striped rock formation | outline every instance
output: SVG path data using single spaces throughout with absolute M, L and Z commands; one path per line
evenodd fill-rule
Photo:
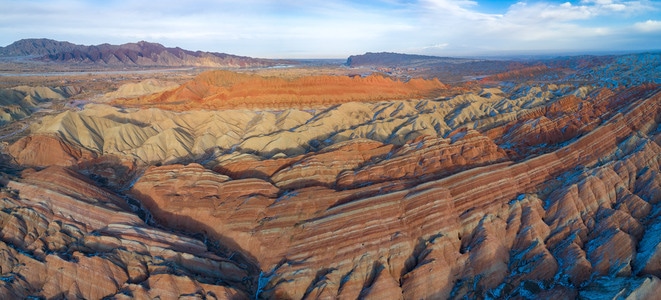
M 300 108 L 165 111 L 157 108 L 137 109 L 95 105 L 42 118 L 30 128 L 30 134 L 6 147 L 12 161 L 26 170 L 3 178 L 0 218 L 2 294 L 12 297 L 129 298 L 194 296 L 212 298 L 432 299 L 443 298 L 577 298 L 650 297 L 659 291 L 661 271 L 661 205 L 661 89 L 653 84 L 608 89 L 591 85 L 552 84 L 522 85 L 494 87 L 446 98 L 351 102 Z M 218 93 L 197 93 L 201 104 L 218 100 Z M 164 93 L 185 93 L 182 87 Z

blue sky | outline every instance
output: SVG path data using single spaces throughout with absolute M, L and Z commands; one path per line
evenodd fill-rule
M 365 1 L 299 0 L 245 0 L 241 1 L 211 0 L 171 0 L 147 1 L 111 0 L 107 1 L 43 0 L 12 1 L 0 0 L 0 45 L 4 46 L 23 38 L 44 37 L 87 45 L 105 43 L 118 44 L 143 40 L 194 50 L 212 51 L 267 58 L 344 58 L 350 55 L 382 51 L 450 56 L 569 53 L 604 51 L 632 51 L 661 49 L 661 2 L 646 0 L 508 1 L 454 0 L 371 0 Z

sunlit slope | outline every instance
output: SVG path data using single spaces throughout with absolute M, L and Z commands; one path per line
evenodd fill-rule
M 195 79 L 200 89 L 172 89 L 196 98 L 174 98 L 172 106 L 183 111 L 161 109 L 154 103 L 132 107 L 91 104 L 37 119 L 26 137 L 8 144 L 6 159 L 24 172 L 0 180 L 0 248 L 1 296 L 58 298 L 176 298 L 180 297 L 274 299 L 605 299 L 624 298 L 653 299 L 661 288 L 661 92 L 657 55 L 580 59 L 564 63 L 551 61 L 546 67 L 520 68 L 472 84 L 468 92 L 397 100 L 352 101 L 281 108 L 276 105 L 215 109 L 192 105 L 223 90 L 229 94 L 239 81 L 211 86 Z
M 200 75 L 193 80 L 183 84 L 179 88 L 147 96 L 130 99 L 115 100 L 114 104 L 129 106 L 154 105 L 161 108 L 176 110 L 198 109 L 255 108 L 306 107 L 308 106 L 343 103 L 353 101 L 366 101 L 389 100 L 432 97 L 440 90 L 444 90 L 446 86 L 438 80 L 412 79 L 405 82 L 378 75 L 371 75 L 366 77 L 330 76 L 308 76 L 291 79 L 287 79 L 275 77 L 265 77 L 228 71 L 210 71 Z
M 154 79 L 148 79 L 138 82 L 122 84 L 117 90 L 104 94 L 99 100 L 106 101 L 121 98 L 131 98 L 161 92 L 178 87 L 178 84 L 172 82 L 162 81 Z
M 409 100 L 366 102 L 350 102 L 314 110 L 289 109 L 278 111 L 259 111 L 243 109 L 219 110 L 193 110 L 178 112 L 156 109 L 123 110 L 103 105 L 89 105 L 80 112 L 68 112 L 45 118 L 31 129 L 34 134 L 54 136 L 67 144 L 98 155 L 113 154 L 131 158 L 150 163 L 191 159 L 214 151 L 248 153 L 266 157 L 277 155 L 293 156 L 321 149 L 339 142 L 361 138 L 397 145 L 401 145 L 420 136 L 447 136 L 451 131 L 463 128 L 485 130 L 538 112 L 540 107 L 558 100 L 562 95 L 579 93 L 584 89 L 570 86 L 546 86 L 542 87 L 524 87 L 514 90 L 513 97 L 506 95 L 500 89 L 486 89 L 479 93 L 461 95 L 445 100 Z M 38 154 L 22 151 L 29 145 L 17 142 L 12 148 L 19 162 L 31 165 L 43 165 Z
M 0 89 L 0 124 L 10 122 L 24 118 L 35 112 L 40 104 L 48 105 L 53 101 L 64 100 L 80 92 L 80 89 L 72 86 L 60 87 L 49 87 L 39 86 L 35 87 L 27 86 L 19 86 L 14 88 L 4 89 Z

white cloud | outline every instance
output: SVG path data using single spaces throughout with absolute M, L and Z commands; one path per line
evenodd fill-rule
M 622 4 L 610 4 L 608 5 L 604 5 L 604 8 L 609 9 L 615 11 L 624 11 L 628 8 L 626 5 Z
M 491 50 L 514 50 L 518 49 L 539 50 L 563 50 L 576 51 L 589 49 L 616 50 L 631 46 L 636 37 L 628 33 L 621 21 L 658 9 L 660 4 L 644 0 L 638 1 L 596 0 L 569 1 L 562 3 L 539 1 L 522 1 L 510 6 L 504 14 L 490 14 L 478 12 L 472 1 L 424 0 L 425 4 L 432 7 L 433 18 L 439 33 L 433 39 L 450 41 L 451 46 L 444 48 L 448 52 L 456 45 L 467 44 L 467 48 L 479 48 Z M 656 43 L 648 39 L 636 44 L 641 47 Z M 655 27 L 652 23 L 637 26 Z M 451 29 L 451 34 L 446 32 Z
M 638 22 L 634 24 L 634 28 L 639 31 L 644 32 L 661 32 L 661 21 L 653 20 L 648 20 L 644 22 Z
M 34 37 L 46 37 L 87 44 L 118 43 L 147 40 L 194 50 L 207 50 L 262 57 L 323 56 L 341 56 L 371 51 L 423 52 L 427 54 L 452 55 L 463 54 L 467 51 L 562 49 L 574 50 L 580 47 L 627 47 L 631 45 L 661 43 L 650 40 L 648 32 L 658 32 L 661 25 L 653 13 L 661 7 L 661 2 L 612 0 L 567 0 L 563 3 L 547 0 L 526 0 L 510 6 L 503 13 L 490 13 L 477 1 L 463 0 L 312 0 L 308 1 L 286 0 L 194 0 L 188 1 L 162 0 L 157 7 L 152 1 L 84 1 L 80 0 L 22 1 L 0 0 L 3 15 L 0 19 L 0 44 L 7 44 L 21 38 Z M 628 43 L 618 44 L 618 39 L 626 35 Z M 633 34 L 646 35 L 647 39 L 639 39 Z
M 654 9 L 655 5 L 651 1 L 647 0 L 632 1 L 610 0 L 583 0 L 579 2 L 583 5 L 600 12 L 619 12 L 634 13 L 643 11 L 651 9 Z
M 490 14 L 477 12 L 473 9 L 479 4 L 475 1 L 466 1 L 460 0 L 456 1 L 450 0 L 421 0 L 420 3 L 422 9 L 429 13 L 430 13 L 439 18 L 438 20 L 441 21 L 445 18 L 454 19 L 461 19 L 477 21 L 482 20 L 487 20 L 500 17 L 498 14 Z
M 557 4 L 541 3 L 528 4 L 524 2 L 519 2 L 518 4 L 512 5 L 506 14 L 505 17 L 511 21 L 519 23 L 523 22 L 527 23 L 554 22 L 558 22 L 578 20 L 583 20 L 594 16 L 595 12 L 587 6 L 582 5 L 578 6 L 565 3 L 558 5 Z

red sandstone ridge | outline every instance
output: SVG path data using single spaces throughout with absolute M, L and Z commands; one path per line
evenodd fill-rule
M 0 165 L 9 166 L 0 178 L 0 298 L 217 299 L 570 299 L 655 298 L 661 286 L 661 89 L 644 76 L 647 64 L 660 71 L 661 55 L 643 56 L 646 65 L 616 73 L 613 65 L 572 75 L 566 81 L 535 83 L 519 82 L 523 77 L 544 80 L 551 71 L 571 65 L 548 63 L 548 71 L 531 69 L 499 78 L 516 84 L 493 82 L 461 95 L 418 99 L 349 102 L 313 108 L 275 108 L 253 104 L 263 109 L 201 109 L 178 112 L 155 108 L 139 109 L 93 104 L 50 115 L 42 111 L 24 120 L 39 118 L 10 144 L 0 144 Z M 417 81 L 401 82 L 386 78 L 310 77 L 288 80 L 212 71 L 177 89 L 150 97 L 166 96 L 161 104 L 184 109 L 248 99 L 291 95 L 293 101 L 316 96 L 308 85 L 335 98 L 340 85 L 349 82 L 346 91 L 360 93 L 365 86 L 396 94 Z M 607 74 L 585 85 L 576 83 L 595 74 Z M 466 68 L 472 62 L 445 62 Z M 419 81 L 418 90 L 435 81 Z
M 79 159 L 84 157 L 88 159 L 93 157 L 92 153 L 83 149 L 69 145 L 56 137 L 43 135 L 27 136 L 11 145 L 8 150 L 18 164 L 26 166 L 48 166 L 53 165 L 68 166 L 75 165 Z
M 152 168 L 134 185 L 132 193 L 149 206 L 155 218 L 170 226 L 193 232 L 203 231 L 253 258 L 265 272 L 268 282 L 262 296 L 278 298 L 305 298 L 315 295 L 353 298 L 374 295 L 384 291 L 410 298 L 478 297 L 484 289 L 498 293 L 524 293 L 530 283 L 545 285 L 547 290 L 569 297 L 576 296 L 576 287 L 565 291 L 565 286 L 578 286 L 593 276 L 634 275 L 630 264 L 642 270 L 641 276 L 657 270 L 637 255 L 636 243 L 644 238 L 640 223 L 650 212 L 649 207 L 661 199 L 653 190 L 658 190 L 661 147 L 654 140 L 656 121 L 661 114 L 661 93 L 651 97 L 635 100 L 627 108 L 587 134 L 553 152 L 516 163 L 494 163 L 505 154 L 484 136 L 474 131 L 450 135 L 455 141 L 435 144 L 428 138 L 412 142 L 399 150 L 383 157 L 378 145 L 349 144 L 315 156 L 292 158 L 291 167 L 285 167 L 271 177 L 282 190 L 262 180 L 233 180 L 195 165 Z M 386 182 L 361 185 L 336 190 L 324 183 L 332 173 L 323 161 L 334 153 L 341 157 L 350 154 L 349 147 L 361 147 L 384 161 L 381 166 L 368 156 L 361 163 L 348 165 L 338 179 L 373 168 L 402 171 Z M 418 185 L 399 184 L 400 180 L 414 178 L 425 180 L 424 172 L 442 172 L 446 165 L 433 163 L 434 154 L 445 151 L 456 162 L 488 164 Z M 293 180 L 293 174 L 312 174 L 319 184 Z M 479 156 L 478 143 L 493 148 L 490 156 Z M 639 289 L 653 288 L 642 280 Z M 627 264 L 613 266 L 612 261 L 621 261 Z M 557 284 L 556 275 L 566 276 Z
M 450 134 L 450 139 L 441 139 L 422 136 L 404 145 L 391 153 L 389 159 L 341 173 L 337 177 L 337 185 L 344 188 L 397 180 L 408 180 L 420 182 L 427 181 L 432 178 L 439 178 L 453 173 L 462 170 L 499 162 L 507 160 L 505 152 L 490 139 L 473 130 L 461 130 Z
M 38 172 L 26 171 L 7 185 L 7 192 L 32 200 L 25 205 L 56 221 L 78 224 L 91 248 L 72 248 L 72 242 L 58 249 L 74 258 L 42 266 L 43 273 L 58 274 L 54 268 L 87 274 L 77 268 L 102 268 L 110 270 L 102 294 L 179 295 L 178 286 L 207 291 L 218 288 L 227 293 L 261 298 L 382 297 L 384 292 L 410 298 L 480 297 L 489 292 L 495 297 L 545 292 L 571 298 L 590 291 L 589 284 L 599 284 L 602 277 L 632 278 L 631 288 L 642 293 L 657 287 L 659 251 L 656 231 L 661 180 L 659 167 L 661 95 L 653 84 L 618 90 L 597 89 L 584 98 L 567 94 L 525 110 L 511 112 L 500 127 L 485 118 L 497 118 L 498 92 L 490 99 L 471 94 L 448 100 L 422 100 L 343 104 L 318 113 L 233 110 L 174 113 L 148 109 L 124 112 L 113 109 L 64 113 L 44 120 L 34 133 L 9 147 L 15 160 L 40 166 L 62 162 L 72 169 L 53 167 Z M 41 255 L 45 238 L 23 245 L 22 219 L 43 229 L 43 217 L 31 221 L 32 212 L 17 207 L 15 214 L 6 216 L 8 233 L 2 241 L 20 250 Z M 105 253 L 132 244 L 134 253 L 116 268 L 97 259 L 87 260 L 88 253 Z M 99 187 L 81 174 L 105 178 L 110 186 L 131 188 L 123 193 L 128 202 Z M 18 296 L 32 295 L 40 287 L 52 294 L 52 283 L 46 287 L 34 277 L 26 277 L 29 292 L 19 292 Z M 40 149 L 41 144 L 53 146 L 52 156 L 33 156 L 23 149 Z M 190 236 L 183 243 L 169 244 L 182 236 L 150 227 L 149 222 Z M 165 263 L 161 254 L 145 253 L 135 239 L 155 251 L 173 250 Z M 167 157 L 187 161 L 156 166 L 146 163 Z M 143 207 L 141 220 L 126 207 Z M 62 282 L 85 286 L 88 282 L 66 278 Z M 165 276 L 160 273 L 174 261 L 178 263 Z M 91 297 L 100 295 L 73 292 L 70 296 Z M 229 272 L 218 275 L 212 275 L 219 265 Z M 217 287 L 218 280 L 231 283 Z M 40 128 L 51 135 L 38 135 Z M 411 140 L 394 144 L 408 136 Z
M 504 81 L 509 80 L 516 80 L 529 79 L 534 77 L 540 75 L 554 71 L 562 71 L 560 70 L 553 70 L 549 69 L 546 65 L 527 66 L 513 66 L 511 70 L 501 73 L 488 76 L 481 79 L 481 82 Z
M 306 107 L 318 105 L 326 105 L 354 101 L 370 101 L 430 97 L 434 91 L 445 89 L 444 85 L 438 80 L 412 79 L 406 82 L 395 80 L 379 75 L 371 75 L 367 77 L 325 76 L 308 76 L 289 80 L 281 78 L 269 77 L 264 77 L 226 71 L 210 71 L 200 75 L 195 79 L 182 85 L 176 89 L 153 95 L 132 99 L 115 100 L 116 104 L 132 106 L 139 105 L 154 105 L 164 108 L 178 110 L 206 108 L 207 109 L 235 108 L 286 107 Z
M 585 100 L 579 98 L 573 95 L 563 97 L 549 105 L 536 108 L 512 122 L 486 132 L 486 135 L 494 138 L 498 144 L 506 144 L 513 158 L 525 157 L 533 153 L 547 151 L 559 144 L 591 131 L 617 113 L 631 104 L 627 99 L 636 98 L 647 98 L 659 91 L 659 87 L 655 85 L 641 85 L 615 93 L 607 89 L 599 89 L 587 96 Z M 546 147 L 537 146 L 542 145 Z
M 54 166 L 38 172 L 25 170 L 20 180 L 6 180 L 6 186 L 0 190 L 0 250 L 3 254 L 0 261 L 3 283 L 0 287 L 0 297 L 8 299 L 20 299 L 32 297 L 77 299 L 126 298 L 128 294 L 138 298 L 153 298 L 170 299 L 188 295 L 226 299 L 247 298 L 252 284 L 244 281 L 249 272 L 249 266 L 231 261 L 211 251 L 200 241 L 186 236 L 165 231 L 146 224 L 135 214 L 129 210 L 129 203 L 113 192 L 97 187 L 90 181 L 73 171 Z

